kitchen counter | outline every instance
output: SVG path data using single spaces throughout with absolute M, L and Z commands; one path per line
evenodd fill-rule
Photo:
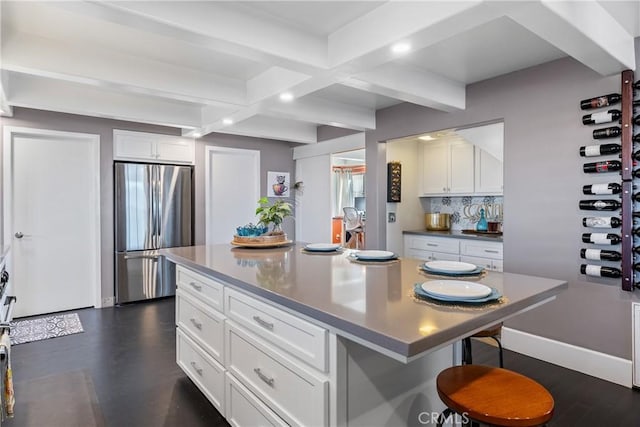
M 349 251 L 336 255 L 301 253 L 302 244 L 270 249 L 246 249 L 220 245 L 171 248 L 159 251 L 170 260 L 300 314 L 307 318 L 325 325 L 338 335 L 346 337 L 374 349 L 379 349 L 399 360 L 407 361 L 416 356 L 444 346 L 550 299 L 567 287 L 567 282 L 517 274 L 489 272 L 482 282 L 501 291 L 507 300 L 501 304 L 482 307 L 458 308 L 435 303 L 415 302 L 411 295 L 414 283 L 428 280 L 418 272 L 419 260 L 405 259 L 385 265 L 364 265 L 351 262 L 348 257 Z
M 444 237 L 460 239 L 481 240 L 485 241 L 502 242 L 503 240 L 502 235 L 487 235 L 465 234 L 460 230 L 438 231 L 432 231 L 423 229 L 421 230 L 407 230 L 403 231 L 403 235 L 409 234 L 414 235 L 419 235 L 439 237 Z

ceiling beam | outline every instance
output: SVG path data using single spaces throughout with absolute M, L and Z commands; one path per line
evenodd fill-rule
M 106 86 L 124 92 L 134 92 L 176 100 L 222 106 L 227 104 L 244 105 L 246 94 L 244 81 L 215 75 L 154 60 L 146 59 L 113 51 L 90 49 L 26 34 L 14 34 L 3 46 L 3 69 L 96 86 Z M 74 74 L 68 73 L 71 63 Z
M 276 96 L 285 91 L 287 91 L 292 87 L 310 78 L 309 75 L 286 69 L 278 66 L 274 66 L 257 76 L 248 80 L 246 84 L 247 90 L 247 103 L 252 104 L 256 102 L 261 101 L 273 96 Z
M 253 137 L 288 141 L 308 144 L 317 142 L 317 131 L 315 125 L 307 123 L 295 121 L 280 120 L 257 115 L 243 122 L 239 123 L 216 130 L 216 132 L 249 136 Z
M 451 80 L 434 73 L 390 63 L 382 66 L 372 71 L 361 73 L 349 79 L 343 81 L 342 84 L 348 86 L 436 109 L 449 112 L 464 109 L 466 102 L 466 88 L 465 84 Z
M 495 7 L 503 7 L 507 16 L 556 47 L 595 71 L 605 76 L 615 74 L 627 69 L 635 70 L 635 50 L 633 37 L 597 2 L 577 2 L 565 1 L 561 2 L 544 0 L 539 2 L 506 3 Z
M 8 76 L 7 72 L 3 71 L 0 74 L 0 115 L 9 117 L 13 116 L 13 108 L 9 103 L 7 95 L 8 81 Z
M 268 116 L 294 120 L 358 130 L 362 131 L 370 129 L 375 129 L 375 110 L 346 104 L 312 96 L 308 96 L 289 103 L 276 103 L 267 108 L 261 110 L 261 113 Z
M 197 128 L 200 124 L 200 109 L 198 105 L 180 102 L 170 102 L 147 96 L 114 92 L 102 88 L 73 83 L 16 73 L 9 73 L 8 80 L 11 90 L 10 103 L 15 106 L 83 115 L 155 124 L 190 129 Z

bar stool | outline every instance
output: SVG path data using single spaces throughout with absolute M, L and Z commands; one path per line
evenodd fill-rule
M 554 408 L 554 400 L 550 393 L 539 383 L 523 375 L 506 369 L 480 365 L 462 365 L 445 369 L 437 376 L 437 391 L 440 398 L 447 407 L 440 417 L 437 425 L 441 426 L 451 414 L 456 413 L 469 418 L 473 425 L 479 423 L 485 423 L 493 426 L 510 427 L 529 427 L 545 425 L 553 416 Z
M 344 217 L 343 217 L 345 233 L 348 233 L 352 236 L 345 243 L 345 247 L 353 247 L 355 241 L 355 249 L 360 249 L 364 244 L 364 227 L 361 216 L 354 207 L 343 207 Z
M 499 337 L 502 331 L 503 323 L 501 322 L 477 333 L 469 337 L 463 339 L 463 351 L 462 360 L 463 364 L 472 364 L 472 357 L 471 338 L 491 338 L 496 341 L 499 349 L 499 365 L 502 369 L 504 367 L 503 358 L 503 348 Z

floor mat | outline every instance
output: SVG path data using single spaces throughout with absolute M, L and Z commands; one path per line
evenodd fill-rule
M 11 341 L 12 345 L 47 339 L 57 337 L 84 332 L 83 328 L 77 313 L 70 313 L 72 314 L 55 315 L 39 318 L 11 322 Z
M 79 370 L 14 383 L 16 396 L 15 417 L 10 421 L 10 425 L 14 425 L 40 427 L 44 426 L 53 427 L 101 427 L 105 425 L 104 419 L 90 375 L 83 370 Z

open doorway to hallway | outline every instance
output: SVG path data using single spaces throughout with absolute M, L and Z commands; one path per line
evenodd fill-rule
M 364 248 L 364 243 L 366 216 L 365 174 L 366 170 L 365 149 L 360 149 L 331 154 L 332 180 L 332 241 L 353 248 Z

